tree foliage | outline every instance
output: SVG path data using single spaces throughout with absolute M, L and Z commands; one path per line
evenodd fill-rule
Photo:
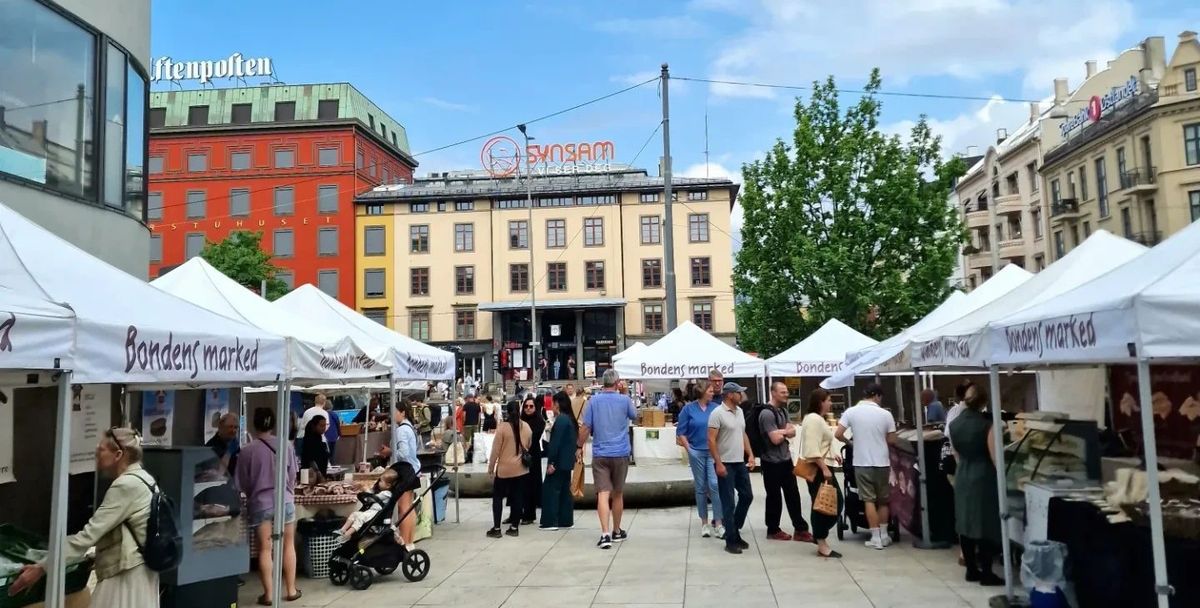
M 268 300 L 274 300 L 287 293 L 288 288 L 285 282 L 277 278 L 279 268 L 272 264 L 272 256 L 263 250 L 261 243 L 263 235 L 259 232 L 234 231 L 222 242 L 207 242 L 201 253 L 201 257 L 217 269 L 240 284 L 256 292 L 261 290 L 263 281 L 267 280 L 267 292 L 265 296 Z
M 778 139 L 764 159 L 744 166 L 742 247 L 737 255 L 734 275 L 739 343 L 742 348 L 772 355 L 792 346 L 833 317 L 877 339 L 890 336 L 917 321 L 950 295 L 949 277 L 966 234 L 957 213 L 947 202 L 955 179 L 966 171 L 962 160 L 942 161 L 939 138 L 932 134 L 923 116 L 906 139 L 882 133 L 879 127 L 881 105 L 876 96 L 882 81 L 876 68 L 857 102 L 842 111 L 833 77 L 815 84 L 808 104 L 797 99 L 794 111 L 796 126 L 790 143 Z

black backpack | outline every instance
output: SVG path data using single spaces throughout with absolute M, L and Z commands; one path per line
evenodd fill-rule
M 767 404 L 757 403 L 746 410 L 746 431 L 753 454 L 757 457 L 761 458 L 769 442 L 759 423 L 760 419 L 760 414 L 771 407 Z M 782 425 L 786 423 L 786 419 L 779 421 L 781 411 L 776 410 L 772 410 L 779 424 Z
M 157 572 L 170 572 L 178 566 L 182 556 L 182 540 L 173 501 L 154 484 L 149 483 L 139 475 L 133 475 L 151 491 L 145 543 L 139 543 L 133 530 L 128 521 L 124 524 L 137 546 L 148 569 Z

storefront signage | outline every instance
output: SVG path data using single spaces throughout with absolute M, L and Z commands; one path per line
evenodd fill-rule
M 1093 315 L 1086 316 L 1073 316 L 1059 320 L 1030 323 L 1003 329 L 1007 341 L 1009 353 L 1035 354 L 1040 359 L 1044 357 L 1047 351 L 1089 349 L 1097 344 L 1097 333 Z
M 136 367 L 142 372 L 151 371 L 190 372 L 190 378 L 196 378 L 200 371 L 223 371 L 252 372 L 258 369 L 259 340 L 255 340 L 252 348 L 250 343 L 243 344 L 236 337 L 232 344 L 204 343 L 200 340 L 178 341 L 173 333 L 169 332 L 165 341 L 160 339 L 139 337 L 139 329 L 131 324 L 127 329 L 125 343 L 125 372 L 128 373 Z
M 598 339 L 594 341 L 594 346 L 611 346 L 615 345 L 615 339 Z
M 795 368 L 795 372 L 800 375 L 827 375 L 839 372 L 843 368 L 844 362 L 796 362 Z
M 164 81 L 175 82 L 195 80 L 204 85 L 215 78 L 219 79 L 264 76 L 273 76 L 272 59 L 267 57 L 255 58 L 246 58 L 240 53 L 234 53 L 227 58 L 215 60 L 187 61 L 174 61 L 168 56 L 159 57 L 154 60 L 151 81 L 156 82 Z
M 1131 76 L 1129 80 L 1122 85 L 1113 88 L 1103 96 L 1093 96 L 1089 101 L 1087 106 L 1060 124 L 1061 137 L 1066 138 L 1071 131 L 1088 123 L 1093 123 L 1098 121 L 1107 113 L 1137 96 L 1139 83 L 1137 76 Z
M 969 337 L 945 337 L 927 342 L 921 345 L 914 358 L 913 362 L 939 362 L 947 360 L 954 360 L 969 359 L 971 355 L 971 347 Z
M 175 392 L 170 390 L 144 391 L 142 397 L 142 424 L 141 433 L 143 444 L 148 446 L 169 447 L 173 444 L 173 424 L 175 404 Z
M 350 372 L 358 370 L 370 370 L 378 365 L 376 361 L 364 354 L 327 352 L 322 347 L 321 351 L 320 368 L 340 372 Z
M 735 370 L 735 363 L 723 364 L 715 363 L 709 364 L 665 364 L 659 365 L 644 363 L 640 365 L 641 376 L 694 378 L 706 376 L 713 371 L 718 371 L 724 376 L 731 376 Z
M 249 220 L 214 220 L 210 223 L 193 221 L 165 223 L 161 224 L 148 224 L 149 230 L 169 229 L 173 231 L 181 228 L 194 230 L 211 228 L 218 229 L 224 226 L 233 229 L 264 227 L 269 223 L 273 226 L 287 226 L 310 225 L 310 217 L 278 217 L 280 218 Z M 331 224 L 335 216 L 323 215 L 318 218 L 322 224 Z
M 611 171 L 611 163 L 615 158 L 615 147 L 612 141 L 542 144 L 529 143 L 524 154 L 527 171 L 532 174 L 547 175 Z M 519 166 L 520 147 L 511 137 L 500 135 L 487 140 L 481 151 L 481 162 L 483 167 L 493 177 L 499 178 L 512 176 L 518 172 Z

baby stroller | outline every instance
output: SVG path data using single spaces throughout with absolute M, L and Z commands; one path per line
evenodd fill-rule
M 335 549 L 329 561 L 329 578 L 334 585 L 341 586 L 347 583 L 356 590 L 365 590 L 371 586 L 375 575 L 389 575 L 399 567 L 407 580 L 414 583 L 423 580 L 429 572 L 431 563 L 429 555 L 425 551 L 417 549 L 410 552 L 404 545 L 396 541 L 392 518 L 398 499 L 403 492 L 412 488 L 412 483 L 401 484 L 388 501 L 381 501 L 375 494 L 364 492 L 358 494 L 358 499 L 362 505 L 361 510 L 366 510 L 375 505 L 381 505 L 380 511 L 351 535 L 347 541 Z M 445 475 L 446 469 L 440 466 L 428 468 L 434 477 L 427 490 L 415 496 L 412 507 L 400 517 L 401 521 L 414 511 L 429 492 Z
M 869 530 L 869 524 L 866 517 L 864 501 L 860 497 L 852 463 L 853 459 L 853 449 L 849 443 L 842 446 L 844 486 L 843 490 L 844 496 L 843 510 L 838 519 L 837 526 L 837 536 L 839 540 L 844 540 L 844 534 L 847 529 L 856 534 L 861 530 Z M 888 522 L 887 531 L 893 542 L 898 542 L 900 538 L 899 522 L 897 517 L 893 514 Z

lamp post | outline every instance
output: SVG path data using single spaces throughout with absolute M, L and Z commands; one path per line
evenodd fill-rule
M 527 160 L 529 142 L 535 138 L 528 136 L 526 124 L 519 124 L 518 129 L 524 137 L 524 148 L 518 154 L 518 173 L 520 169 L 520 164 L 525 163 L 527 172 L 525 176 L 526 183 L 528 220 L 527 224 L 527 243 L 529 251 L 529 263 L 528 284 L 530 292 L 531 350 L 530 366 L 531 372 L 531 379 L 535 389 L 538 381 L 538 346 L 536 318 L 536 299 L 533 238 L 532 172 Z

